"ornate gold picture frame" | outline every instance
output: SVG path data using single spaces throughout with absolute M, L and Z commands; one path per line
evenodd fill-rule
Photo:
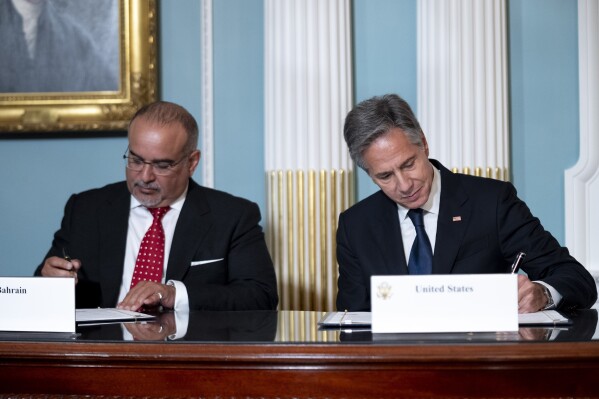
M 0 132 L 7 133 L 89 131 L 110 131 L 125 130 L 130 119 L 138 108 L 157 99 L 157 46 L 156 41 L 157 29 L 156 0 L 106 0 L 110 6 L 115 8 L 112 12 L 112 38 L 118 37 L 118 43 L 113 43 L 113 84 L 106 86 L 109 90 L 99 89 L 85 90 L 94 86 L 79 86 L 84 89 L 69 89 L 50 91 L 36 90 L 36 86 L 30 87 L 25 91 L 20 91 L 11 78 L 4 76 L 4 87 L 0 86 Z M 53 61 L 52 55 L 46 57 L 49 71 L 60 63 Z M 64 81 L 70 85 L 76 78 L 70 79 L 71 67 L 66 64 L 69 70 Z M 74 57 L 72 63 L 83 62 L 83 55 Z M 95 83 L 100 80 L 85 75 L 81 80 L 86 79 Z M 13 67 L 15 76 L 22 77 L 19 67 Z M 62 0 L 63 5 L 69 1 L 79 2 L 81 0 Z M 38 87 L 50 87 L 43 82 Z M 86 46 L 78 44 L 79 48 L 86 50 Z M 91 36 L 92 44 L 98 37 Z M 4 53 L 1 57 L 11 57 Z M 47 71 L 42 68 L 42 75 Z M 90 31 L 83 34 L 89 36 Z M 40 46 L 40 38 L 36 43 Z

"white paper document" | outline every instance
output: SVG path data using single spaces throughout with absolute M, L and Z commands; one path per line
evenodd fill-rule
M 521 314 L 520 313 L 518 317 L 519 321 L 519 325 L 538 325 L 542 326 L 553 325 L 558 326 L 571 324 L 570 320 L 562 315 L 558 312 L 554 310 L 547 310 L 531 313 Z
M 333 328 L 344 327 L 371 327 L 371 312 L 328 312 L 319 320 L 318 324 L 323 327 Z M 542 311 L 532 313 L 518 314 L 518 322 L 520 326 L 538 325 L 539 326 L 558 326 L 571 324 L 570 320 L 554 310 Z M 404 321 L 409 323 L 409 320 Z
M 153 319 L 155 316 L 150 315 L 139 312 L 124 310 L 113 308 L 91 308 L 89 309 L 76 309 L 76 320 L 77 324 L 100 323 L 115 322 L 148 320 Z
M 328 312 L 319 320 L 318 325 L 325 327 L 371 327 L 371 312 Z

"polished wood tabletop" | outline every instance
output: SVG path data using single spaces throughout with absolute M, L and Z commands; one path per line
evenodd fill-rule
M 528 327 L 512 333 L 410 334 L 373 334 L 367 329 L 321 330 L 317 324 L 323 312 L 278 311 L 270 312 L 191 312 L 187 318 L 167 312 L 148 323 L 119 323 L 78 327 L 76 335 L 0 334 L 0 397 L 45 397 L 49 396 L 104 397 L 299 398 L 347 398 L 514 397 L 540 398 L 571 397 L 599 397 L 599 342 L 597 338 L 597 310 L 585 310 L 568 315 L 573 324 L 558 328 Z

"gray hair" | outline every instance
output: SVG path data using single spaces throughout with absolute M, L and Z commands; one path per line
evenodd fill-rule
M 394 128 L 398 128 L 402 130 L 409 142 L 422 148 L 424 146 L 423 139 L 424 135 L 417 119 L 407 102 L 394 93 L 370 98 L 359 103 L 346 116 L 344 127 L 344 137 L 348 147 L 351 158 L 361 168 L 368 171 L 362 156 L 365 150 L 378 138 Z
M 197 149 L 199 132 L 198 125 L 194 117 L 183 107 L 175 103 L 163 101 L 158 101 L 144 106 L 137 111 L 129 123 L 129 128 L 136 118 L 142 118 L 146 121 L 164 126 L 170 125 L 178 122 L 184 129 L 188 135 L 188 138 L 184 148 L 184 153 L 190 153 Z

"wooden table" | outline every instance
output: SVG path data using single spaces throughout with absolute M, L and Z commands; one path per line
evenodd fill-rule
M 517 398 L 599 397 L 599 342 L 575 337 L 565 342 L 519 341 L 511 339 L 503 342 L 500 334 L 495 342 L 468 342 L 470 338 L 430 341 L 423 338 L 404 342 L 348 341 L 317 342 L 314 338 L 286 343 L 277 334 L 272 342 L 133 342 L 90 340 L 29 341 L 4 339 L 0 344 L 0 397 L 56 397 L 69 396 L 104 397 L 299 398 L 435 398 Z M 278 315 L 279 325 L 284 318 Z

